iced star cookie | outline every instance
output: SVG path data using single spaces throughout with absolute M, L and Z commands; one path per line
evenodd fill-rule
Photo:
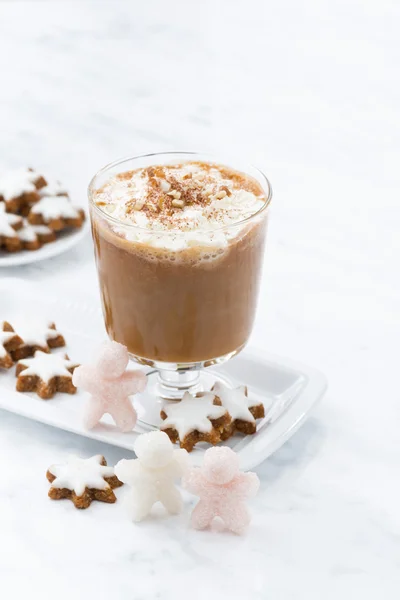
M 23 225 L 23 219 L 17 215 L 7 213 L 4 202 L 0 202 L 0 249 L 4 249 L 10 252 L 18 251 L 23 247 L 18 235 L 17 231 L 21 229 Z
M 67 196 L 45 196 L 38 201 L 31 209 L 28 218 L 29 223 L 33 225 L 45 225 L 54 231 L 60 231 L 68 227 L 80 228 L 84 222 L 85 216 L 84 211 L 73 206 Z
M 0 369 L 8 369 L 12 367 L 14 363 L 13 358 L 12 360 L 11 352 L 22 343 L 21 338 L 15 333 L 13 328 L 8 322 L 4 321 L 0 322 Z
M 60 181 L 56 180 L 47 180 L 47 185 L 39 190 L 39 194 L 41 198 L 45 196 L 65 196 L 69 197 L 69 194 L 64 185 Z
M 52 398 L 56 392 L 72 394 L 76 393 L 76 388 L 72 382 L 72 374 L 74 370 L 78 365 L 69 360 L 68 355 L 63 356 L 54 354 L 47 354 L 41 351 L 36 351 L 34 357 L 21 360 L 17 363 L 16 372 L 17 379 L 16 390 L 22 392 L 35 392 L 44 400 Z
M 0 176 L 0 200 L 4 200 L 7 211 L 12 213 L 23 212 L 25 208 L 38 201 L 40 197 L 38 190 L 46 185 L 46 181 L 43 176 L 32 169 L 26 169 L 25 168 L 10 171 Z
M 37 350 L 47 353 L 49 353 L 51 349 L 65 346 L 65 340 L 62 334 L 56 329 L 56 325 L 52 322 L 42 323 L 35 322 L 33 323 L 25 323 L 17 328 L 17 332 L 22 341 L 19 347 L 15 348 L 11 353 L 14 361 L 18 361 L 34 355 Z
M 76 508 L 83 509 L 88 508 L 93 500 L 109 503 L 116 503 L 116 497 L 113 490 L 123 485 L 114 472 L 114 468 L 108 466 L 104 457 L 99 455 L 86 459 L 71 455 L 65 464 L 57 465 L 52 465 L 47 471 L 46 476 L 51 485 L 48 495 L 51 499 L 58 500 L 66 498 L 71 499 Z
M 159 428 L 170 436 L 171 442 L 179 442 L 181 447 L 191 452 L 194 446 L 199 442 L 207 442 L 211 444 L 217 444 L 221 439 L 221 434 L 229 425 L 230 421 L 230 417 L 225 407 L 222 406 L 219 398 L 214 393 L 208 392 L 202 392 L 193 397 L 190 393 L 186 392 L 181 401 L 171 403 L 165 406 L 161 413 L 161 417 L 164 421 Z
M 231 417 L 231 421 L 221 434 L 221 439 L 225 440 L 232 436 L 237 431 L 246 434 L 252 434 L 256 433 L 256 419 L 264 418 L 265 414 L 264 405 L 257 400 L 248 397 L 248 391 L 246 386 L 240 386 L 234 389 L 231 389 L 218 382 L 213 385 L 212 391 L 220 398 L 222 404 L 227 410 Z
M 31 250 L 36 250 L 40 248 L 45 244 L 55 241 L 56 237 L 55 233 L 51 229 L 44 225 L 30 225 L 26 219 L 24 219 L 22 228 L 17 233 L 22 245 L 22 249 Z

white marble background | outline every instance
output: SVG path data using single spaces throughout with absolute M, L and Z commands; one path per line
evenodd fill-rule
M 71 187 L 75 200 L 84 204 L 87 181 L 100 166 L 123 155 L 174 149 L 225 151 L 242 154 L 265 170 L 272 182 L 275 194 L 262 296 L 253 341 L 266 349 L 311 363 L 328 374 L 330 390 L 312 419 L 284 447 L 258 469 L 262 490 L 253 505 L 254 520 L 246 538 L 188 531 L 186 516 L 131 525 L 117 506 L 96 505 L 81 513 L 68 504 L 47 501 L 46 467 L 72 450 L 86 454 L 104 452 L 112 463 L 125 453 L 1 412 L 0 417 L 0 576 L 1 598 L 147 600 L 244 598 L 276 600 L 397 599 L 400 593 L 399 374 L 399 308 L 400 208 L 398 191 L 400 154 L 399 5 L 394 1 L 205 0 L 194 2 L 174 0 L 110 2 L 0 2 L 0 167 L 30 165 L 56 175 Z M 41 282 L 42 288 L 99 301 L 89 238 L 68 255 L 25 268 L 0 271 L 0 276 L 14 275 Z

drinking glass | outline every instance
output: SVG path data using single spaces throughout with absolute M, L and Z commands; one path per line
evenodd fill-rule
M 257 303 L 268 217 L 272 189 L 265 175 L 256 168 L 205 154 L 182 152 L 169 152 L 126 158 L 107 165 L 96 174 L 89 185 L 90 214 L 105 325 L 110 338 L 126 346 L 133 361 L 151 367 L 147 396 L 179 400 L 185 391 L 195 392 L 207 389 L 218 377 L 213 369 L 211 375 L 206 367 L 220 364 L 238 354 L 246 344 L 252 329 Z M 264 203 L 256 213 L 240 222 L 210 230 L 196 230 L 205 241 L 188 244 L 185 232 L 178 230 L 164 230 L 156 232 L 156 241 L 149 243 L 149 230 L 119 220 L 95 203 L 96 194 L 109 179 L 121 173 L 150 166 L 179 164 L 197 161 L 223 165 L 246 174 L 256 180 L 264 192 Z

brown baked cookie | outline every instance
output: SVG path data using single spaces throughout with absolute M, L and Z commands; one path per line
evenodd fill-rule
M 51 180 L 47 179 L 47 185 L 40 189 L 39 194 L 41 198 L 45 196 L 65 196 L 69 197 L 69 193 L 65 187 L 60 181 L 56 180 Z
M 83 210 L 73 206 L 67 196 L 44 196 L 30 210 L 28 218 L 29 223 L 33 225 L 45 225 L 54 231 L 60 231 L 70 227 L 75 228 L 80 228 L 85 220 L 85 214 Z
M 18 361 L 34 355 L 37 350 L 41 350 L 42 352 L 49 353 L 50 349 L 65 346 L 65 340 L 62 334 L 57 330 L 54 322 L 42 323 L 33 322 L 35 323 L 26 323 L 18 328 L 17 333 L 23 342 L 11 353 L 14 361 Z
M 27 208 L 39 200 L 40 196 L 38 190 L 46 185 L 46 181 L 44 177 L 30 168 L 26 169 L 23 168 L 7 172 L 0 177 L 0 200 L 4 201 L 8 212 L 23 214 Z
M 4 249 L 9 252 L 15 252 L 22 249 L 22 243 L 20 240 L 17 232 L 23 227 L 23 220 L 20 216 L 12 214 L 6 212 L 6 207 L 4 202 L 0 202 L 0 249 Z
M 19 346 L 22 342 L 21 338 L 15 333 L 13 327 L 6 321 L 2 321 L 4 322 L 0 322 L 0 369 L 8 369 L 12 367 L 14 363 L 13 359 L 11 354 L 14 349 Z
M 41 351 L 36 351 L 34 357 L 21 360 L 17 363 L 16 372 L 17 379 L 16 390 L 22 392 L 36 392 L 42 399 L 46 400 L 52 398 L 56 392 L 75 394 L 76 388 L 72 382 L 72 374 L 74 370 L 78 365 L 69 360 L 68 356 L 63 357 L 58 354 L 47 354 Z
M 77 456 L 71 455 L 65 464 L 57 465 L 52 465 L 48 470 L 46 474 L 48 481 L 52 484 L 48 493 L 51 499 L 58 500 L 66 498 L 71 499 L 76 508 L 83 509 L 88 508 L 93 500 L 109 503 L 116 503 L 116 497 L 113 490 L 123 485 L 114 473 L 114 468 L 108 466 L 103 456 L 97 455 L 87 459 L 83 459 Z
M 165 406 L 161 413 L 161 417 L 164 421 L 161 425 L 160 429 L 166 433 L 170 438 L 172 442 L 179 442 L 181 447 L 191 452 L 194 446 L 199 442 L 207 442 L 214 445 L 218 443 L 221 439 L 221 434 L 229 425 L 230 421 L 230 417 L 226 409 L 221 405 L 221 401 L 214 393 L 208 392 L 202 392 L 193 397 L 190 393 L 186 392 L 180 402 L 172 402 Z
M 20 239 L 23 249 L 32 251 L 41 248 L 45 244 L 49 243 L 56 240 L 56 234 L 49 227 L 42 225 L 30 225 L 26 219 L 24 219 L 23 226 L 17 233 L 19 239 Z
M 247 386 L 240 386 L 234 389 L 229 388 L 218 382 L 213 386 L 212 390 L 220 399 L 222 404 L 227 410 L 231 417 L 231 421 L 225 428 L 221 435 L 221 439 L 225 440 L 232 436 L 235 432 L 240 432 L 248 435 L 256 433 L 256 419 L 260 419 L 265 417 L 264 405 L 258 400 L 253 398 L 249 398 Z

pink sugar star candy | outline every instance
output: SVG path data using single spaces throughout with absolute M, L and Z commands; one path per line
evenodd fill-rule
M 107 341 L 102 344 L 97 360 L 94 364 L 82 365 L 75 369 L 73 376 L 73 382 L 75 386 L 83 389 L 91 394 L 86 408 L 84 420 L 85 425 L 89 430 L 96 426 L 104 414 L 109 413 L 119 428 L 124 432 L 132 431 L 136 423 L 137 414 L 129 398 L 130 395 L 142 392 L 146 388 L 147 379 L 145 374 L 139 370 L 126 372 L 129 359 L 127 348 L 121 344 L 113 341 Z
M 244 473 L 239 470 L 239 460 L 237 454 L 228 447 L 217 447 L 208 449 L 205 453 L 202 467 L 190 469 L 183 477 L 183 487 L 200 498 L 199 502 L 192 513 L 191 520 L 192 526 L 197 529 L 204 529 L 212 525 L 214 517 L 220 517 L 223 521 L 226 528 L 235 533 L 242 534 L 250 523 L 251 518 L 244 501 L 256 495 L 259 488 L 259 478 L 254 472 Z

